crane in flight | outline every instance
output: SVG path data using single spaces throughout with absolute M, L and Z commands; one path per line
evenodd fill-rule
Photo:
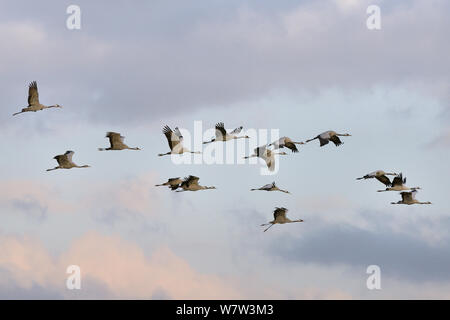
M 216 187 L 212 186 L 202 186 L 198 184 L 199 179 L 200 178 L 192 175 L 189 175 L 188 177 L 183 180 L 179 187 L 183 190 L 177 190 L 176 192 L 190 191 L 194 191 L 212 189 L 216 189 Z
M 404 204 L 408 205 L 419 204 L 432 204 L 432 203 L 428 201 L 426 202 L 421 202 L 415 198 L 416 195 L 418 191 L 415 189 L 411 190 L 413 191 L 407 192 L 402 192 L 400 193 L 402 198 L 402 200 L 397 202 L 391 202 L 391 204 Z
M 383 190 L 378 190 L 378 192 L 393 191 L 400 191 L 413 190 L 417 190 L 421 188 L 419 187 L 414 187 L 412 188 L 405 186 L 406 181 L 406 177 L 403 177 L 402 173 L 400 173 L 400 174 L 394 177 L 392 181 L 391 186 L 385 188 L 387 189 Z
M 167 186 L 172 190 L 176 190 L 180 185 L 183 181 L 180 177 L 175 177 L 177 178 L 169 178 L 167 182 L 160 184 L 154 185 L 157 186 Z
M 140 148 L 136 147 L 128 147 L 124 142 L 124 138 L 126 138 L 119 133 L 113 132 L 107 132 L 105 137 L 109 139 L 110 145 L 110 147 L 106 148 L 98 148 L 99 151 L 120 150 L 128 149 L 131 150 L 141 150 Z
M 250 189 L 250 191 L 262 190 L 265 191 L 278 191 L 290 194 L 290 192 L 286 190 L 279 189 L 276 185 L 275 182 L 271 182 L 273 183 L 267 184 L 259 188 L 254 189 Z
M 194 152 L 189 150 L 185 148 L 184 147 L 182 143 L 183 141 L 183 137 L 177 126 L 173 131 L 170 127 L 167 126 L 167 125 L 163 128 L 163 132 L 168 142 L 170 150 L 169 152 L 165 153 L 158 154 L 158 156 L 161 156 L 173 154 L 179 154 L 188 153 L 199 154 L 202 152 Z
M 320 147 L 327 145 L 331 140 L 335 145 L 336 147 L 341 145 L 344 143 L 340 140 L 339 136 L 351 136 L 351 135 L 347 133 L 343 134 L 340 134 L 330 130 L 322 133 L 315 137 L 306 141 L 306 143 L 307 143 L 316 139 L 318 139 L 320 143 Z
M 261 226 L 265 226 L 270 225 L 263 231 L 265 232 L 275 224 L 282 224 L 300 222 L 304 222 L 304 220 L 300 219 L 295 220 L 291 220 L 285 216 L 288 209 L 287 209 L 283 207 L 276 207 L 274 211 L 274 220 L 271 221 L 267 223 L 261 225 Z
M 17 115 L 21 113 L 30 112 L 35 112 L 51 108 L 61 108 L 63 107 L 58 104 L 48 106 L 44 105 L 39 102 L 39 96 L 38 89 L 36 81 L 34 81 L 29 84 L 28 95 L 28 106 L 24 108 L 22 108 L 20 112 L 17 112 L 13 114 L 13 116 Z
M 205 144 L 211 143 L 217 141 L 227 141 L 235 139 L 247 139 L 250 137 L 246 135 L 244 136 L 238 136 L 238 134 L 242 131 L 243 127 L 241 126 L 228 133 L 224 126 L 224 122 L 220 122 L 215 125 L 215 137 L 213 137 L 210 141 L 206 141 L 202 143 Z
M 382 170 L 378 170 L 367 174 L 362 177 L 357 178 L 357 180 L 360 180 L 365 179 L 363 180 L 375 178 L 376 179 L 380 182 L 384 184 L 386 187 L 390 187 L 392 184 L 391 180 L 386 176 L 390 175 L 397 176 L 397 174 L 395 173 L 387 173 Z
M 67 151 L 62 155 L 58 155 L 53 158 L 57 161 L 58 165 L 58 166 L 51 169 L 47 169 L 46 171 L 52 171 L 57 169 L 61 169 L 82 168 L 86 168 L 90 167 L 89 165 L 77 166 L 72 160 L 73 154 L 74 156 L 74 151 Z
M 285 147 L 289 149 L 294 153 L 298 152 L 296 145 L 297 144 L 301 145 L 305 143 L 303 142 L 296 142 L 292 141 L 289 137 L 281 137 L 281 138 L 275 141 L 268 145 L 269 146 L 273 146 L 275 150 L 276 149 L 284 148 Z

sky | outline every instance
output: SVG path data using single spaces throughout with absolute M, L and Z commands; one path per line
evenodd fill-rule
M 0 0 L 0 87 L 2 152 L 0 163 L 0 299 L 450 299 L 450 210 L 448 185 L 450 146 L 450 82 L 449 1 L 440 0 L 371 1 L 341 0 L 309 1 L 137 1 L 133 2 L 81 1 L 38 2 Z M 170 150 L 161 131 L 164 125 L 181 128 L 189 149 L 208 151 L 198 142 L 211 139 L 215 123 L 223 121 L 229 130 L 241 126 L 251 137 L 243 144 L 217 142 L 212 148 L 236 160 L 253 152 L 251 148 L 274 136 L 254 133 L 272 131 L 302 142 L 328 130 L 351 134 L 339 148 L 331 144 L 320 148 L 317 141 L 298 146 L 300 153 L 277 157 L 278 169 L 274 175 L 262 175 L 263 163 L 208 164 L 204 163 L 178 164 L 177 159 L 156 156 Z M 397 192 L 376 193 L 384 186 L 375 180 L 359 181 L 355 178 L 379 169 L 405 174 L 408 186 L 421 186 L 417 198 L 433 205 L 395 206 L 389 203 L 401 199 Z M 217 186 L 216 190 L 176 193 L 156 185 L 172 177 L 184 177 L 191 174 L 200 177 L 200 185 Z M 11 116 L 27 105 L 27 85 L 37 80 L 41 104 L 61 104 L 63 108 Z M 275 226 L 265 233 L 260 225 L 272 220 L 274 206 L 285 206 L 291 219 L 304 219 L 303 223 Z M 106 131 L 120 132 L 129 146 L 143 149 L 103 152 L 96 149 L 107 146 Z M 74 162 L 91 168 L 45 171 L 57 165 L 53 156 L 74 150 Z M 77 264 L 81 271 L 81 290 L 68 290 L 66 267 Z M 81 8 L 81 30 L 67 29 L 67 6 L 74 4 Z M 369 30 L 366 25 L 368 5 L 380 6 L 381 30 Z M 370 264 L 380 267 L 381 289 L 369 290 L 366 284 Z M 274 181 L 292 194 L 249 190 Z M 202 162 L 202 155 L 184 157 Z M 196 123 L 201 123 L 201 132 L 195 132 Z

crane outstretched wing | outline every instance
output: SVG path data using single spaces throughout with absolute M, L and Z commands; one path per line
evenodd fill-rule
M 36 81 L 34 81 L 29 84 L 28 100 L 28 104 L 31 105 L 39 105 L 39 97 L 37 85 Z
M 113 147 L 119 143 L 123 143 L 124 136 L 123 138 L 120 133 L 114 132 L 107 132 L 106 136 L 109 140 L 111 148 L 112 147 Z
M 180 142 L 183 141 L 183 137 L 178 127 L 176 127 L 173 132 L 175 133 L 175 134 L 178 138 Z
M 376 179 L 388 187 L 390 187 L 392 184 L 390 180 L 387 176 L 383 175 L 381 176 L 375 176 Z
M 216 137 L 219 138 L 223 137 L 227 135 L 226 129 L 224 127 L 224 123 L 222 122 L 215 124 L 216 133 Z
M 163 132 L 167 139 L 170 149 L 172 150 L 179 145 L 180 145 L 181 141 L 179 136 L 166 125 L 163 129 Z
M 66 153 L 62 155 L 58 155 L 53 158 L 58 162 L 58 164 L 62 167 L 63 167 L 70 163 L 69 158 L 70 151 L 67 151 Z M 72 156 L 71 154 L 70 157 Z
M 188 178 L 189 183 L 198 183 L 199 179 L 200 178 L 192 175 L 191 174 Z
M 413 200 L 413 196 L 411 192 L 401 192 L 402 200 L 404 202 L 409 202 Z
M 334 135 L 330 137 L 330 140 L 337 146 L 339 146 L 343 144 L 343 143 L 338 136 Z
M 180 187 L 184 189 L 189 187 L 194 184 L 198 184 L 198 182 L 199 178 L 195 176 L 189 175 L 187 178 L 186 176 L 182 182 L 181 181 Z
M 66 151 L 64 155 L 67 157 L 68 161 L 72 162 L 72 158 L 75 152 L 73 151 L 69 151 L 71 150 L 67 151 Z
M 199 180 L 199 177 L 193 176 L 194 175 L 189 175 L 188 177 L 184 179 L 183 183 L 188 186 L 192 184 L 197 184 Z
M 327 145 L 329 142 L 329 140 L 328 139 L 324 139 L 319 136 L 318 138 L 320 143 L 320 147 Z
M 400 175 L 395 176 L 393 180 L 392 181 L 392 186 L 400 186 L 404 184 L 405 182 L 406 184 L 406 178 L 403 178 L 402 173 L 398 174 Z
M 230 132 L 231 135 L 236 135 L 240 133 L 242 131 L 243 127 L 244 126 L 241 126 L 237 128 Z
M 281 217 L 285 218 L 286 216 L 286 212 L 289 210 L 283 207 L 276 207 L 274 211 L 274 219 L 277 220 L 277 218 Z

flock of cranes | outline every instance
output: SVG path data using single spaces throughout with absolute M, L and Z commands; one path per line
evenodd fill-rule
M 264 160 L 269 170 L 273 171 L 275 167 L 275 155 L 287 155 L 287 153 L 274 151 L 283 148 L 289 148 L 293 154 L 298 152 L 297 146 L 319 139 L 320 147 L 327 145 L 330 141 L 334 143 L 336 147 L 344 144 L 339 137 L 352 136 L 347 133 L 341 134 L 334 131 L 326 131 L 304 142 L 294 141 L 288 137 L 283 137 L 269 144 L 257 147 L 252 155 L 245 156 L 244 160 L 255 156 Z M 389 173 L 379 170 L 356 179 L 358 180 L 375 178 L 385 185 L 386 189 L 377 192 L 392 191 L 401 191 L 402 200 L 397 202 L 390 202 L 394 204 L 431 204 L 431 202 L 421 202 L 415 199 L 419 187 L 412 188 L 405 186 L 406 180 L 401 174 Z M 155 186 L 166 186 L 175 192 L 196 191 L 217 188 L 213 186 L 203 186 L 199 184 L 199 177 L 190 175 L 183 179 L 179 177 L 171 178 L 166 182 Z M 183 146 L 183 137 L 178 127 L 173 130 L 167 124 L 163 129 L 163 133 L 167 139 L 170 151 L 166 153 L 161 153 L 157 156 L 171 155 L 175 154 L 180 155 L 185 153 L 200 154 L 200 151 L 190 151 Z M 35 112 L 51 108 L 63 108 L 58 104 L 47 106 L 40 103 L 37 83 L 34 81 L 29 84 L 28 97 L 28 106 L 13 114 L 13 116 L 27 112 Z M 250 139 L 247 135 L 239 135 L 244 127 L 239 127 L 230 132 L 225 129 L 224 123 L 220 122 L 215 125 L 215 136 L 209 141 L 202 142 L 206 144 L 222 141 L 224 142 L 239 139 Z M 107 132 L 106 136 L 109 140 L 110 146 L 106 148 L 98 148 L 99 151 L 120 150 L 142 150 L 138 147 L 130 147 L 124 143 L 124 137 L 118 132 Z M 86 168 L 91 167 L 87 165 L 77 166 L 72 159 L 75 151 L 67 151 L 63 154 L 55 156 L 58 166 L 46 170 L 51 171 L 59 169 Z M 273 213 L 274 220 L 260 226 L 269 226 L 263 231 L 265 232 L 275 224 L 281 224 L 303 222 L 303 219 L 291 220 L 285 216 L 289 209 L 282 207 L 276 207 Z M 250 191 L 260 190 L 265 191 L 277 191 L 289 194 L 289 191 L 280 189 L 273 182 L 258 188 L 250 189 Z M 390 175 L 395 176 L 391 182 Z
M 378 192 L 395 191 L 403 191 L 399 194 L 402 196 L 402 200 L 397 202 L 391 202 L 391 204 L 404 204 L 408 205 L 417 204 L 431 204 L 431 202 L 421 202 L 414 198 L 420 188 L 421 187 L 408 187 L 405 185 L 406 181 L 406 177 L 403 177 L 402 173 L 398 174 L 394 173 L 387 173 L 382 170 L 378 170 L 371 173 L 365 175 L 362 177 L 356 179 L 358 180 L 375 178 L 387 187 L 383 190 L 378 190 Z M 388 177 L 389 174 L 395 176 L 391 181 Z
M 198 184 L 199 179 L 200 178 L 192 175 L 190 175 L 182 180 L 180 177 L 173 178 L 169 178 L 168 181 L 162 184 L 156 185 L 154 186 L 167 186 L 172 190 L 177 192 L 190 191 L 195 191 L 211 189 L 216 189 L 216 187 L 212 186 L 202 186 Z M 176 190 L 180 188 L 182 190 Z

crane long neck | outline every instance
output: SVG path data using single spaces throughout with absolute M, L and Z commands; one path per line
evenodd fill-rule
M 158 156 L 162 156 L 169 155 L 172 153 L 170 152 L 166 152 L 168 153 L 158 154 Z
M 316 139 L 318 139 L 318 136 L 315 137 L 311 139 L 306 140 L 305 144 L 306 143 L 307 143 Z

